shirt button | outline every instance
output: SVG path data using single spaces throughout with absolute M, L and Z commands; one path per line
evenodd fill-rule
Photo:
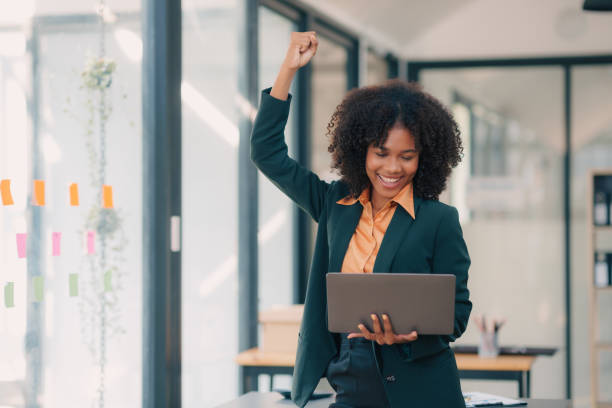
M 390 382 L 394 382 L 396 380 L 394 376 L 392 375 L 386 377 L 386 381 Z

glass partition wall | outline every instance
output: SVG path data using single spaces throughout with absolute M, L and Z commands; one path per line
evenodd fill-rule
M 383 82 L 389 78 L 390 71 L 390 61 L 386 58 L 379 55 L 376 51 L 372 49 L 368 49 L 366 53 L 366 71 L 365 85 L 377 85 Z
M 89 406 L 135 407 L 141 404 L 142 286 L 142 164 L 140 33 L 140 2 L 125 1 L 120 4 L 93 2 L 87 5 L 64 2 L 44 2 L 30 8 L 20 4 L 3 14 L 0 24 L 11 26 L 10 30 L 0 27 L 0 178 L 2 182 L 2 202 L 0 206 L 0 263 L 2 267 L 0 317 L 0 335 L 3 347 L 0 351 L 0 406 L 84 407 Z
M 451 108 L 461 128 L 464 151 L 464 160 L 454 172 L 452 180 L 442 199 L 459 209 L 464 234 L 472 261 L 469 284 L 474 315 L 481 314 L 488 318 L 503 317 L 508 320 L 499 333 L 500 344 L 555 347 L 560 350 L 551 358 L 540 358 L 532 371 L 532 395 L 544 398 L 562 398 L 564 394 L 565 335 L 564 230 L 563 194 L 564 188 L 563 163 L 565 152 L 563 97 L 563 70 L 558 67 L 519 68 L 480 68 L 445 70 L 425 70 L 419 77 L 425 89 Z M 482 383 L 469 380 L 463 383 L 464 391 L 484 389 L 504 395 L 516 395 L 516 387 L 509 383 Z M 475 324 L 470 324 L 458 343 L 478 344 L 480 334 Z
M 587 211 L 593 200 L 586 196 L 588 174 L 591 169 L 609 168 L 612 164 L 612 141 L 609 114 L 612 104 L 612 68 L 610 56 L 536 60 L 476 61 L 413 64 L 411 78 L 420 77 L 426 89 L 449 105 L 462 129 L 465 151 L 464 161 L 456 170 L 443 199 L 458 207 L 472 257 L 470 286 L 473 290 L 474 313 L 499 313 L 510 319 L 500 333 L 501 345 L 525 344 L 559 347 L 555 357 L 538 358 L 533 370 L 533 396 L 539 398 L 562 398 L 570 395 L 575 407 L 591 406 L 590 303 L 588 286 L 593 282 L 593 271 L 589 270 Z M 612 353 L 603 350 L 596 356 L 599 373 L 599 401 L 610 401 L 609 384 Z M 611 297 L 603 290 L 599 300 L 599 342 L 609 343 L 612 335 L 609 329 Z M 460 342 L 477 343 L 479 334 L 471 324 Z M 512 389 L 501 384 L 490 385 L 486 388 L 511 395 Z M 478 388 L 481 384 L 470 381 L 464 386 Z
M 589 286 L 593 284 L 593 271 L 587 269 L 590 255 L 588 251 L 589 232 L 592 228 L 587 225 L 587 209 L 592 203 L 591 198 L 587 196 L 589 171 L 593 169 L 612 169 L 612 120 L 610 114 L 612 110 L 612 64 L 572 66 L 571 73 L 572 114 L 570 119 L 572 136 L 571 210 L 571 227 L 572 231 L 571 248 L 572 260 L 571 264 L 573 305 L 572 312 L 573 329 L 572 334 L 572 350 L 574 373 L 572 386 L 575 406 L 580 407 L 591 406 L 591 376 L 590 333 L 589 320 L 591 300 L 588 296 Z M 604 349 L 597 353 L 599 377 L 597 401 L 612 402 L 612 355 L 612 349 Z M 599 335 L 595 341 L 608 344 L 612 343 L 612 291 L 603 290 L 598 292 L 599 312 Z M 609 239 L 604 240 L 598 246 L 604 253 L 612 251 L 612 244 Z
M 237 243 L 238 219 L 238 146 L 239 142 L 237 82 L 238 72 L 238 42 L 240 5 L 235 2 L 211 2 L 203 0 L 188 0 L 183 2 L 183 62 L 181 94 L 183 106 L 182 115 L 182 209 L 183 213 L 182 254 L 182 402 L 184 407 L 216 406 L 238 396 L 238 371 L 234 361 L 238 348 L 238 247 Z

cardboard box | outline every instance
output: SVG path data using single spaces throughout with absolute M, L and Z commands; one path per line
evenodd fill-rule
M 286 305 L 284 306 L 275 306 L 259 313 L 259 322 L 262 328 L 263 336 L 260 348 L 261 352 L 296 353 L 297 349 L 298 335 L 303 313 L 303 309 L 304 305 Z

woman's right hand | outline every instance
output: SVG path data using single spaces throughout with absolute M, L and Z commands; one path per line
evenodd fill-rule
M 290 42 L 283 65 L 292 70 L 296 70 L 306 65 L 316 53 L 318 45 L 318 40 L 314 31 L 310 31 L 306 32 L 292 32 L 291 35 Z

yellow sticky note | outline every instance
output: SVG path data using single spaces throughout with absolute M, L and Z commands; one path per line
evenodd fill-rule
M 112 276 L 112 272 L 111 271 L 107 271 L 104 275 L 104 291 L 107 292 L 111 291 L 112 289 L 111 280 Z
M 78 296 L 78 274 L 74 273 L 69 275 L 69 296 L 74 297 Z
M 103 191 L 103 208 L 113 208 L 113 201 L 112 186 L 106 185 L 102 185 Z
M 44 206 L 45 204 L 45 182 L 42 180 L 34 180 L 34 205 L 39 206 Z
M 32 282 L 33 286 L 34 298 L 37 302 L 41 302 L 43 300 L 44 284 L 43 277 L 41 276 L 34 276 Z
M 0 181 L 0 193 L 3 205 L 7 206 L 8 205 L 13 205 L 14 203 L 10 189 L 10 180 L 6 179 Z
M 69 188 L 70 192 L 70 205 L 73 206 L 79 206 L 79 201 L 78 186 L 76 183 L 72 183 Z
M 14 307 L 14 283 L 12 282 L 7 282 L 4 288 L 4 292 L 5 306 L 6 308 L 10 308 Z

